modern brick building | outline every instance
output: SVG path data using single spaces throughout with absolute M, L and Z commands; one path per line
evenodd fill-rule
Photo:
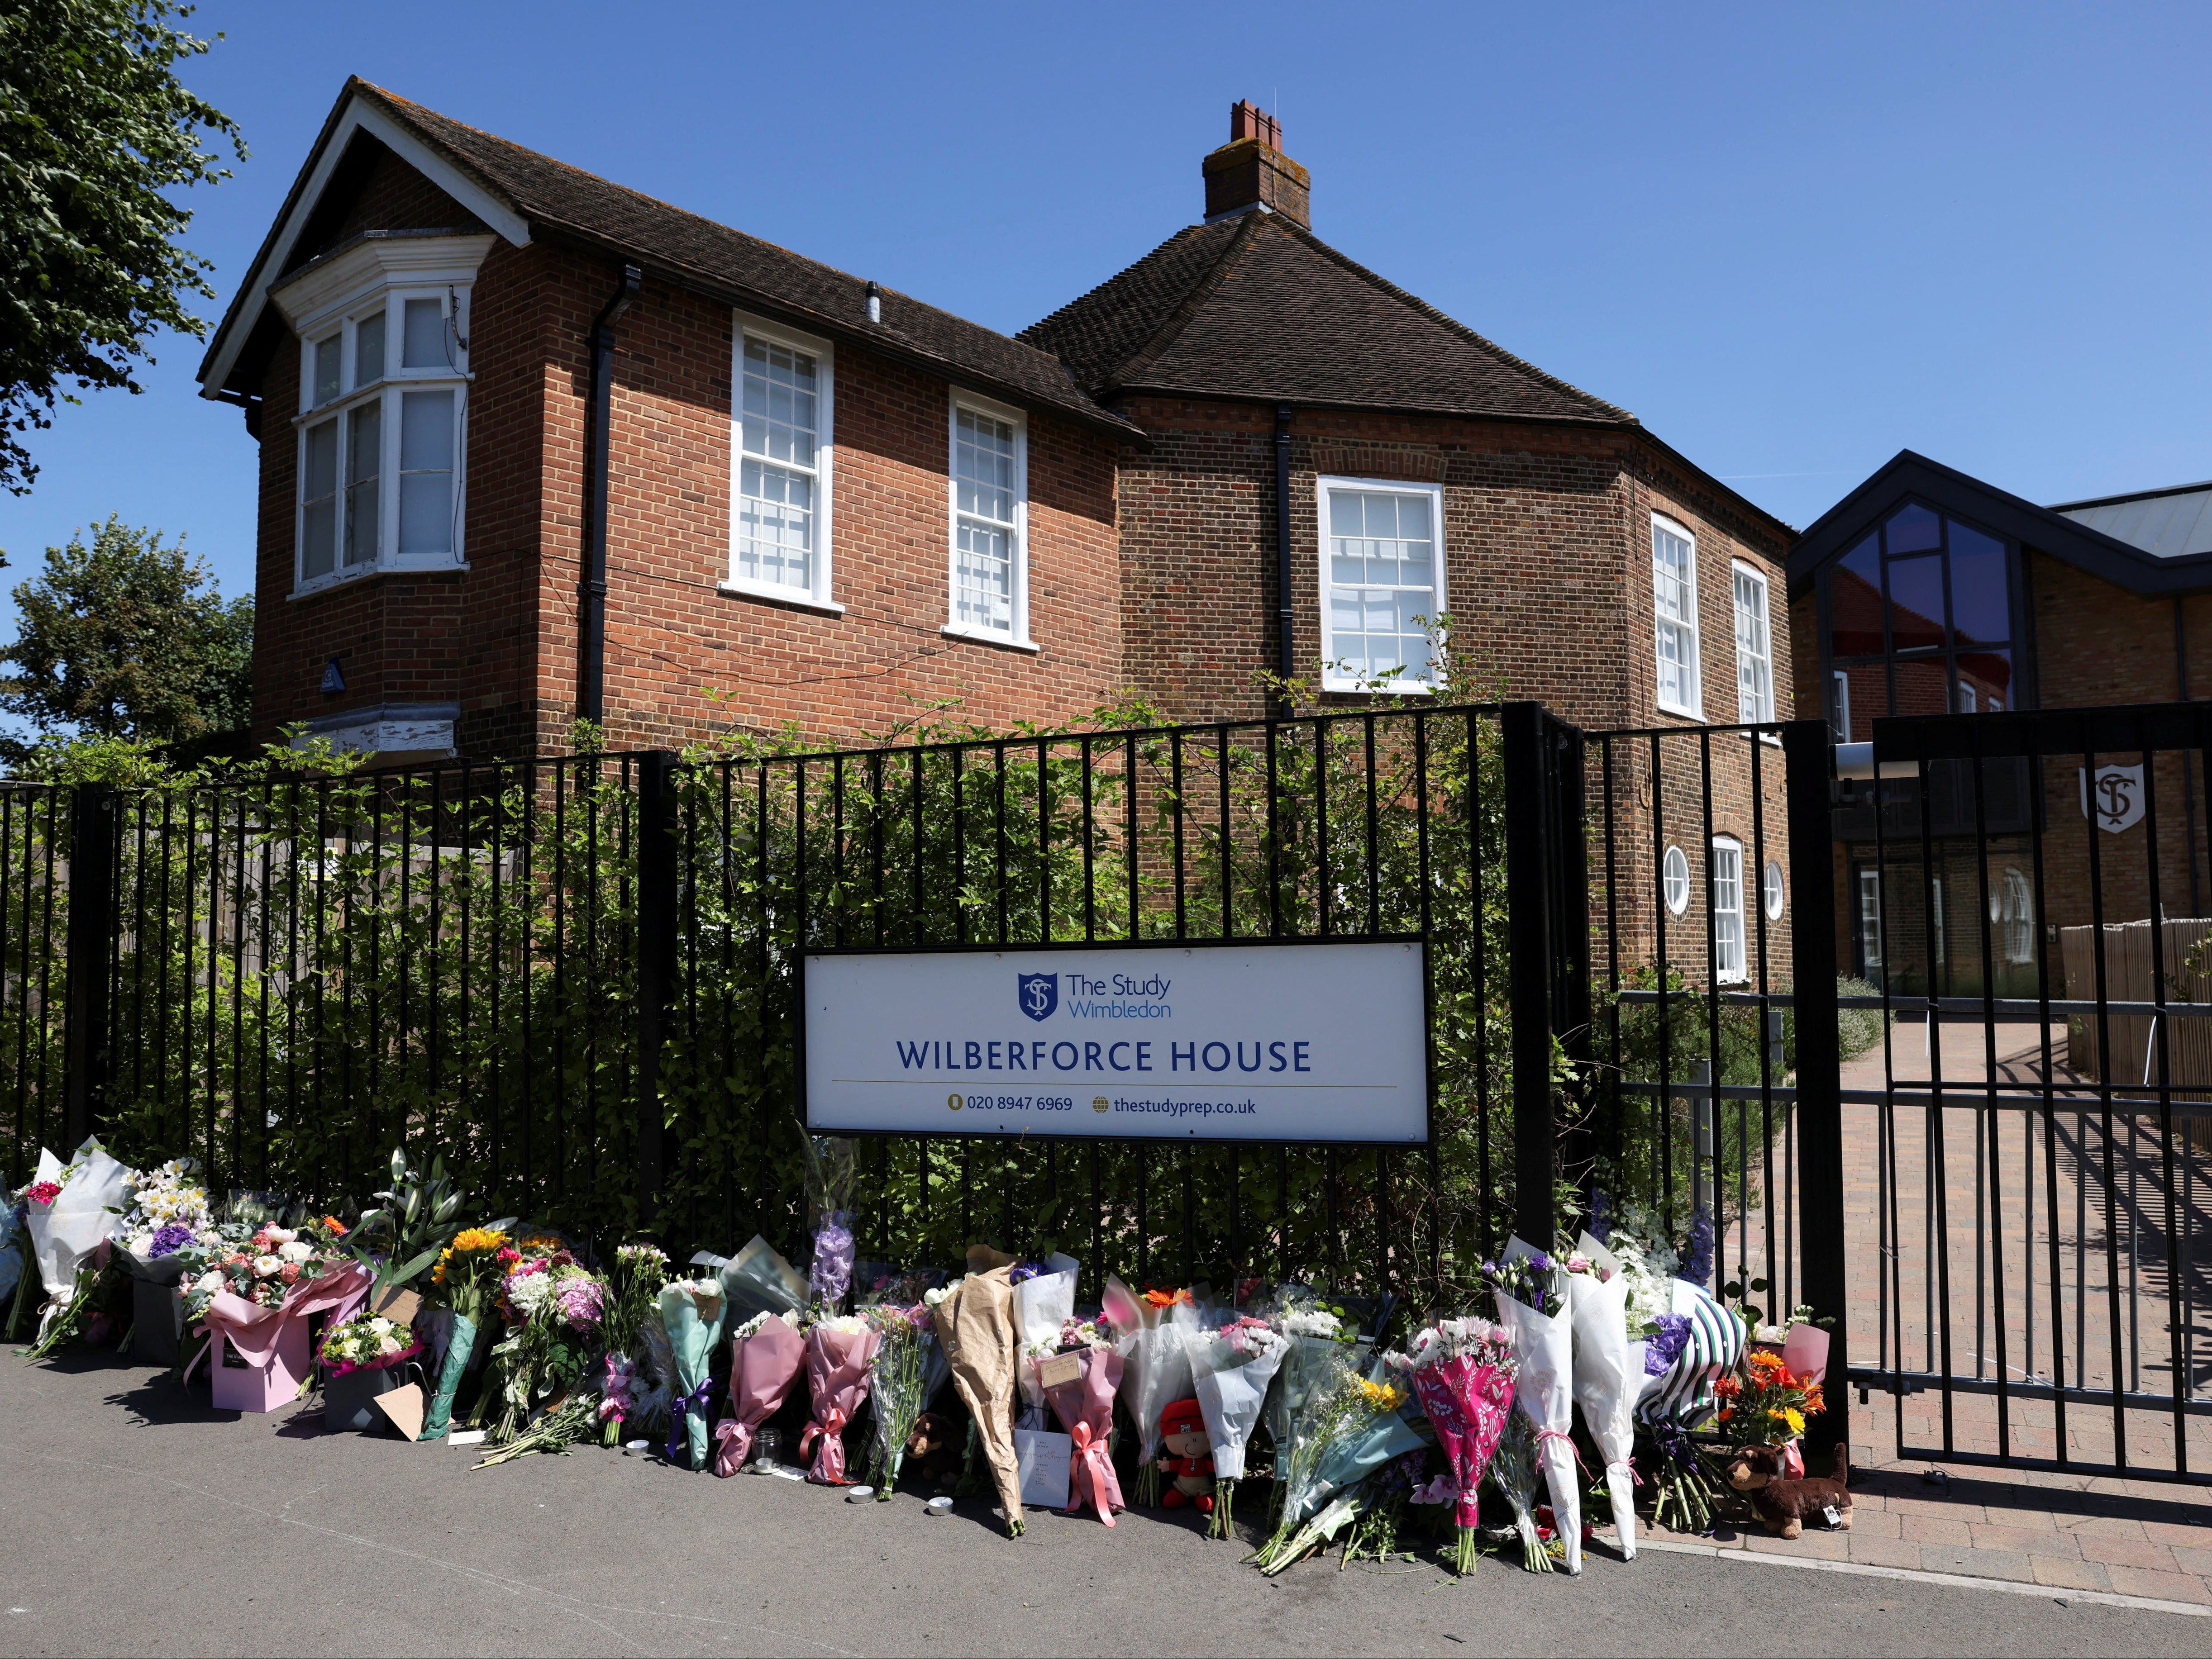
M 2185 701 L 2212 687 L 2212 483 L 2043 506 L 1905 451 L 1809 527 L 1789 558 L 1797 706 L 1826 709 L 1839 742 L 1866 742 L 1878 717 Z M 1851 966 L 1875 978 L 1887 968 L 1896 990 L 1924 995 L 1932 962 L 1940 995 L 1979 994 L 1983 938 L 1972 919 L 1986 902 L 1997 995 L 2035 996 L 2036 931 L 2090 920 L 2087 785 L 2075 764 L 2046 763 L 2039 784 L 2024 761 L 1985 766 L 1982 829 L 1988 831 L 1986 871 L 1978 869 L 1971 782 L 1958 767 L 1929 780 L 1932 869 L 1923 871 L 1916 782 L 1895 779 L 1849 789 L 1837 816 L 1838 881 Z M 2165 753 L 2155 762 L 2160 900 L 2168 916 L 2202 917 L 2211 897 L 2197 767 L 2187 754 Z M 2139 812 L 2104 839 L 2097 868 L 2107 921 L 2141 920 L 2150 911 L 2148 826 Z M 2041 829 L 2045 915 L 2036 914 L 2033 828 Z M 2099 756 L 2100 766 L 2140 764 L 2140 755 Z M 1937 948 L 1930 955 L 1925 918 L 1932 915 Z M 1877 857 L 1875 811 L 1886 814 Z
M 261 736 L 303 722 L 384 760 L 563 752 L 577 717 L 597 715 L 611 745 L 676 745 L 736 729 L 842 741 L 888 729 L 929 699 L 956 696 L 977 723 L 1066 722 L 1131 689 L 1180 721 L 1259 717 L 1272 706 L 1262 671 L 1302 681 L 1304 707 L 1341 702 L 1378 677 L 1394 699 L 1434 696 L 1437 618 L 1482 681 L 1454 691 L 1536 699 L 1585 726 L 1678 729 L 1788 716 L 1789 629 L 1777 592 L 1792 533 L 1662 441 L 1632 415 L 1528 364 L 1324 244 L 1310 228 L 1310 181 L 1267 115 L 1238 105 L 1229 142 L 1202 159 L 1205 215 L 1123 271 L 1012 338 L 569 167 L 354 80 L 347 84 L 205 358 L 204 395 L 241 405 L 261 450 L 255 724 Z M 1712 832 L 1741 840 L 1752 815 L 1747 770 L 1722 766 Z

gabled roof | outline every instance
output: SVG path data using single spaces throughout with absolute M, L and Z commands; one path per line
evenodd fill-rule
M 200 366 L 203 395 L 221 395 L 264 308 L 268 288 L 294 264 L 301 234 L 349 145 L 362 134 L 395 151 L 512 243 L 520 246 L 541 233 L 585 244 L 641 264 L 648 275 L 903 360 L 945 377 L 1131 438 L 1137 428 L 1085 396 L 1054 355 L 880 286 L 883 321 L 867 320 L 866 282 L 475 129 L 355 77 L 349 79 Z
M 1182 231 L 1109 281 L 1018 334 L 1018 339 L 1055 354 L 1093 397 L 1140 391 L 1531 421 L 1632 427 L 1635 416 L 1538 369 L 1350 259 L 1283 215 L 1254 211 Z
M 2130 544 L 2160 559 L 2185 558 L 2212 552 L 2212 481 L 2055 505 L 2051 511 Z
M 2153 492 L 2148 496 L 2109 498 L 2055 509 L 2045 507 L 1905 449 L 1808 528 L 1789 555 L 1788 572 L 1791 592 L 1801 592 L 1820 566 L 1855 545 L 1907 496 L 1915 497 L 2142 595 L 2185 592 L 2212 586 L 2212 548 L 2169 553 L 2154 551 L 2106 528 L 2103 510 L 2189 492 Z M 2212 484 L 2189 487 L 2212 493 Z M 2118 525 L 2126 515 L 2117 513 L 2110 522 Z

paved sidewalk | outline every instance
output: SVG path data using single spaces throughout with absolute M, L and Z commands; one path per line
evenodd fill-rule
M 1848 1532 L 1809 1530 L 1796 1541 L 1723 1524 L 1714 1535 L 1693 1539 L 1655 1529 L 1653 1538 L 1757 1553 L 2038 1584 L 2053 1589 L 2106 1592 L 2212 1608 L 2212 1505 L 2191 1489 L 2166 1483 L 2001 1472 L 1965 1466 L 1942 1469 L 1943 1483 L 1929 1482 L 1925 1462 L 1882 1463 L 1853 1471 L 1853 1525 Z M 1855 1431 L 1872 1444 L 1872 1408 L 1854 1408 Z

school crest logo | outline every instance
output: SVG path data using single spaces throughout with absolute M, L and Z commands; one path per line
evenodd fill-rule
M 1057 974 L 1023 974 L 1018 976 L 1018 1001 L 1022 1011 L 1034 1020 L 1042 1021 L 1047 1019 L 1056 1010 L 1058 999 Z
M 2083 815 L 2093 818 L 2101 830 L 2119 834 L 2142 820 L 2145 808 L 2144 767 L 2141 764 L 2130 766 L 2112 766 L 2100 767 L 2093 780 L 2084 768 L 2077 768 L 2081 784 Z

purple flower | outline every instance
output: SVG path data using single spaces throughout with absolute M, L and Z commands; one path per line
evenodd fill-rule
M 171 1255 L 191 1242 L 194 1237 L 193 1229 L 183 1224 L 172 1222 L 159 1228 L 153 1236 L 148 1250 L 149 1259 L 156 1259 Z
M 1689 1248 L 1680 1276 L 1702 1286 L 1711 1279 L 1714 1266 L 1715 1229 L 1710 1210 L 1700 1205 L 1693 1213 L 1689 1236 Z
M 1044 1275 L 1048 1270 L 1044 1263 L 1035 1262 L 1022 1262 L 1016 1264 L 1010 1272 L 1009 1283 L 1018 1285 L 1028 1280 Z
M 560 1281 L 556 1294 L 562 1317 L 568 1324 L 578 1329 L 595 1329 L 601 1323 L 604 1310 L 604 1292 L 599 1281 L 588 1276 L 576 1275 Z
M 1658 1315 L 1655 1322 L 1660 1329 L 1648 1341 L 1645 1356 L 1645 1374 L 1651 1377 L 1663 1374 L 1680 1355 L 1690 1335 L 1691 1322 L 1687 1316 L 1668 1312 Z
M 816 1303 L 834 1307 L 842 1300 L 850 1282 L 855 1258 L 855 1241 L 849 1227 L 850 1212 L 835 1211 L 827 1214 L 814 1233 L 814 1256 L 810 1273 L 810 1293 Z
M 1601 1244 L 1610 1244 L 1609 1199 L 1602 1188 L 1593 1188 L 1588 1229 L 1592 1238 Z

